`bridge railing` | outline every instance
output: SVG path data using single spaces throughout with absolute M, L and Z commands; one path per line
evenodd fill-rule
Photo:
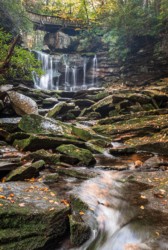
M 45 25 L 55 25 L 67 27 L 74 27 L 74 28 L 86 26 L 86 25 L 83 21 L 77 20 L 72 20 L 64 19 L 59 16 L 49 16 L 38 14 L 28 11 L 28 16 L 31 21 L 38 24 Z

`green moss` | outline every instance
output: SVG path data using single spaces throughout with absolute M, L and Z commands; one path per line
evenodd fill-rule
M 70 198 L 72 210 L 78 213 L 81 211 L 86 212 L 89 208 L 87 204 L 81 200 L 78 196 L 74 195 L 71 195 Z
M 41 170 L 45 163 L 43 160 L 39 160 L 39 161 L 33 163 L 22 165 L 24 166 L 19 167 L 16 169 L 10 172 L 8 176 L 6 177 L 6 181 L 16 181 L 20 180 L 21 181 L 27 179 L 31 179 L 29 178 L 36 177 L 38 175 L 40 170 Z
M 77 216 L 71 215 L 69 216 L 70 226 L 70 237 L 71 243 L 75 246 L 79 246 L 83 244 L 86 240 L 88 240 L 91 235 L 91 230 L 89 226 L 85 223 L 78 220 L 79 219 L 75 217 Z
M 71 144 L 67 145 L 62 145 L 58 147 L 57 148 L 58 151 L 62 153 L 66 154 L 71 157 L 73 157 L 77 159 L 82 163 L 87 165 L 91 165 L 95 163 L 96 162 L 92 154 L 89 150 L 85 149 L 82 149 L 75 146 Z
M 54 154 L 50 153 L 47 151 L 43 149 L 30 153 L 27 157 L 26 155 L 25 159 L 41 160 L 40 159 L 45 161 L 46 163 L 55 164 L 59 162 L 60 160 L 60 155 L 58 154 Z
M 88 173 L 76 170 L 77 169 L 70 169 L 60 168 L 56 170 L 59 174 L 61 174 L 73 177 L 80 179 L 87 179 L 95 177 L 95 175 L 93 174 Z
M 87 141 L 91 139 L 92 137 L 92 135 L 88 132 L 90 131 L 84 130 L 84 129 L 73 126 L 72 127 L 72 134 L 73 134 L 79 138 L 85 141 Z
M 68 105 L 64 102 L 61 102 L 57 104 L 51 109 L 50 110 L 47 114 L 48 115 L 46 116 L 52 118 L 50 117 L 55 118 L 56 118 L 59 113 L 60 113 L 62 109 L 66 107 Z
M 13 143 L 16 138 L 18 140 L 25 139 L 29 138 L 30 135 L 23 132 L 18 132 L 10 134 L 7 138 L 7 141 Z
M 27 150 L 32 151 L 40 149 L 53 149 L 63 144 L 68 144 L 73 143 L 73 144 L 81 147 L 85 147 L 85 145 L 84 143 L 77 140 L 69 139 L 62 137 L 58 137 L 40 136 L 33 135 L 28 138 L 29 139 L 19 140 L 15 140 L 13 144 L 13 145 L 21 150 Z

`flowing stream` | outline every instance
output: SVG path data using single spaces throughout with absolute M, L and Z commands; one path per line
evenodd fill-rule
M 150 190 L 150 185 L 141 182 L 131 181 L 133 172 L 131 171 L 122 171 L 124 172 L 102 170 L 100 167 L 100 160 L 96 170 L 97 175 L 98 176 L 77 184 L 75 178 L 70 178 L 68 186 L 76 186 L 69 192 L 75 194 L 89 206 L 89 210 L 83 216 L 83 220 L 87 222 L 92 229 L 92 234 L 89 240 L 79 247 L 73 247 L 66 241 L 64 245 L 58 250 L 135 250 L 168 250 L 168 242 L 164 239 L 157 239 L 155 232 L 155 228 L 150 222 L 155 218 L 156 224 L 159 223 L 162 216 L 160 215 L 157 216 L 157 211 L 155 212 L 151 209 L 143 211 L 146 201 L 140 199 L 142 191 Z M 111 162 L 111 164 L 117 164 L 118 161 L 122 164 L 129 159 L 117 159 L 111 156 L 111 159 L 107 159 L 106 166 Z M 164 227 L 164 223 L 162 223 L 160 227 Z M 107 157 L 106 154 L 104 159 Z M 144 176 L 144 172 L 142 176 Z

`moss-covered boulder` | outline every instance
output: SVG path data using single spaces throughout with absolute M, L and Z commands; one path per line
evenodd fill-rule
M 96 163 L 96 161 L 92 154 L 89 150 L 85 149 L 82 149 L 73 145 L 74 144 L 70 144 L 68 145 L 62 145 L 58 147 L 57 146 L 57 151 L 59 152 L 75 158 L 78 159 L 79 163 L 84 164 L 84 165 L 88 166 L 92 165 Z
M 88 149 L 92 152 L 96 154 L 102 154 L 105 150 L 105 149 L 97 145 L 92 143 L 93 142 L 88 141 L 87 143 L 86 141 L 86 145 Z
M 54 149 L 59 146 L 63 144 L 73 144 L 77 146 L 86 148 L 85 144 L 84 142 L 72 139 L 70 139 L 62 137 L 40 136 L 42 135 L 32 135 L 28 138 L 23 140 L 15 140 L 13 144 L 15 147 L 21 150 L 26 151 L 24 150 L 35 151 L 41 149 Z
M 79 99 L 81 100 L 76 100 L 75 103 L 79 108 L 84 108 L 92 106 L 95 102 L 88 99 Z
M 107 115 L 110 110 L 114 109 L 113 102 L 113 100 L 112 95 L 110 95 L 108 96 L 94 104 L 90 107 L 90 110 L 92 110 L 96 112 L 98 112 L 103 116 Z
M 44 182 L 49 183 L 47 182 L 53 183 L 57 182 L 59 178 L 59 174 L 57 173 L 50 173 L 52 174 L 48 174 L 44 176 Z
M 73 104 L 69 104 L 65 102 L 61 102 L 57 104 L 51 109 L 49 111 L 47 114 L 47 117 L 53 118 L 57 118 L 62 115 L 63 115 L 71 109 L 72 109 L 76 106 Z
M 0 183 L 0 194 L 3 199 L 0 199 L 0 218 L 1 222 L 0 227 L 0 250 L 15 250 L 13 249 L 21 250 L 32 250 L 47 249 L 54 250 L 56 246 L 61 238 L 66 232 L 68 228 L 68 221 L 69 207 L 66 206 L 60 203 L 56 196 L 46 185 L 39 183 L 33 183 L 17 182 L 17 184 L 12 182 L 6 183 Z
M 38 175 L 40 170 L 41 170 L 45 163 L 43 160 L 38 160 L 40 161 L 37 161 L 33 163 L 27 163 L 24 165 L 10 172 L 8 176 L 6 177 L 6 181 L 22 181 L 26 179 L 30 179 L 37 176 Z
M 70 198 L 70 202 L 71 206 L 72 214 L 69 218 L 70 220 L 70 239 L 73 245 L 78 246 L 79 246 L 85 242 L 87 240 L 88 240 L 91 235 L 91 229 L 88 223 L 88 220 L 85 219 L 84 216 L 87 212 L 89 209 L 88 205 L 75 194 L 71 194 Z M 88 219 L 88 217 L 86 218 Z
M 62 135 L 62 134 L 70 132 L 71 130 L 70 126 L 66 125 L 59 121 L 54 121 L 48 118 L 45 118 L 39 115 L 31 114 L 32 115 L 27 115 L 23 116 L 19 123 L 18 127 L 23 131 L 27 133 L 43 134 L 54 133 L 52 134 Z
M 68 168 L 58 167 L 60 168 L 56 168 L 57 173 L 60 173 L 58 174 L 74 177 L 79 179 L 83 179 L 83 180 L 95 177 L 97 175 L 95 174 L 90 172 L 88 173 L 89 172 L 84 170 L 73 168 Z
M 72 126 L 72 134 L 73 134 L 79 138 L 85 141 L 87 141 L 91 139 L 92 137 L 91 133 L 87 130 L 85 129 L 74 126 Z
M 91 230 L 89 226 L 84 222 L 82 220 L 79 216 L 71 215 L 69 216 L 70 228 L 70 237 L 71 243 L 75 246 L 79 246 L 81 245 L 90 238 L 91 234 Z
M 48 164 L 55 164 L 59 162 L 60 160 L 60 154 L 58 154 L 50 153 L 49 151 L 42 149 L 40 150 L 38 150 L 34 152 L 29 153 L 28 155 L 23 158 L 25 159 L 37 161 L 38 160 L 43 160 Z

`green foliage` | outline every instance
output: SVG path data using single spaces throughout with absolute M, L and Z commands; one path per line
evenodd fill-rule
M 24 31 L 32 28 L 32 25 L 28 18 L 24 7 L 23 6 L 23 0 L 0 0 L 0 27 L 2 27 L 8 32 L 15 34 L 19 33 L 21 30 Z
M 37 74 L 41 75 L 42 73 L 39 62 L 37 61 L 32 53 L 18 46 L 16 46 L 10 62 L 9 69 L 2 75 L 1 76 L 0 80 L 1 82 L 6 79 L 21 78 L 27 80 L 32 79 L 32 73 L 34 70 Z M 0 65 L 2 65 L 5 60 L 6 57 L 10 46 L 12 36 L 1 29 L 0 30 L 0 45 L 1 49 L 0 58 Z

